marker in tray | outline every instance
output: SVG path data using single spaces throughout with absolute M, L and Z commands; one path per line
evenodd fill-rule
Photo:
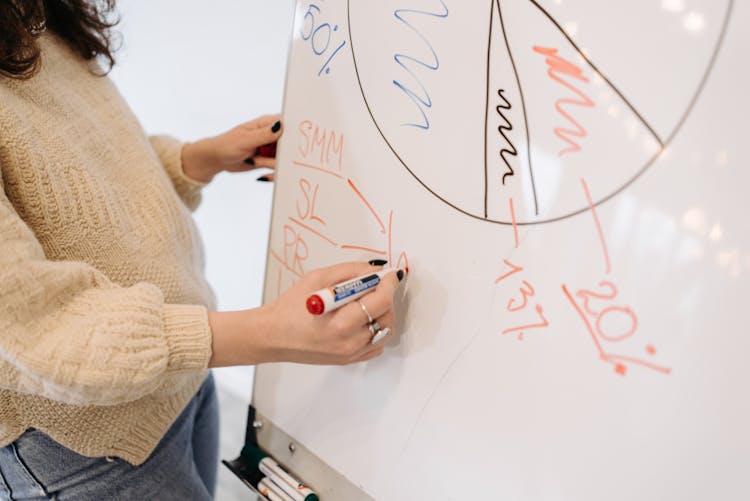
M 318 496 L 310 489 L 294 478 L 288 473 L 269 456 L 261 450 L 246 443 L 242 450 L 241 456 L 259 469 L 266 478 L 260 481 L 257 487 L 261 493 L 269 499 L 273 501 L 277 499 L 284 501 L 292 500 L 293 501 L 319 501 Z M 269 495 L 264 494 L 263 490 L 268 490 Z M 276 496 L 273 499 L 270 495 Z M 284 498 L 280 492 L 285 496 Z

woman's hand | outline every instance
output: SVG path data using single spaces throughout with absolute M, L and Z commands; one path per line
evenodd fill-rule
M 332 312 L 314 316 L 306 310 L 306 301 L 310 294 L 318 290 L 378 269 L 366 263 L 345 263 L 310 272 L 300 279 L 294 286 L 271 303 L 258 309 L 226 313 L 210 313 L 209 318 L 213 334 L 213 353 L 209 366 L 216 367 L 235 365 L 250 365 L 268 362 L 295 362 L 299 363 L 341 365 L 369 360 L 383 354 L 385 343 L 371 344 L 373 335 L 369 328 L 368 318 L 358 302 L 354 301 Z M 393 309 L 394 293 L 405 272 L 400 270 L 386 275 L 373 292 L 367 294 L 360 299 L 371 316 L 384 328 L 394 329 L 395 315 Z
M 257 149 L 262 146 L 275 143 L 282 134 L 280 115 L 267 115 L 237 126 L 225 133 L 212 137 L 185 144 L 182 150 L 182 164 L 185 175 L 196 181 L 207 183 L 211 181 L 215 175 L 222 171 L 239 172 L 247 171 L 257 168 L 267 168 L 274 169 L 276 165 L 275 157 L 257 156 Z M 272 174 L 266 179 L 272 180 Z

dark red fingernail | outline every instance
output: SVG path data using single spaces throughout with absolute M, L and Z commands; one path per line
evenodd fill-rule
M 276 121 L 272 126 L 271 130 L 272 130 L 273 133 L 277 133 L 280 130 L 281 126 L 281 121 Z
M 383 266 L 388 263 L 388 261 L 380 259 L 375 259 L 368 261 L 368 263 L 373 266 Z
M 252 157 L 248 157 L 248 158 L 244 160 L 244 163 L 248 165 L 254 166 L 255 164 L 254 160 Z
M 271 180 L 270 177 L 266 176 L 262 176 L 257 178 L 257 181 L 264 182 L 268 182 Z
M 405 274 L 403 270 L 399 269 L 396 274 L 399 281 L 400 283 L 403 279 Z

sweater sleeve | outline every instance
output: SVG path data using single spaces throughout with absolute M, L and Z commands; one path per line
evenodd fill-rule
M 114 405 L 138 399 L 155 391 L 168 373 L 205 370 L 211 354 L 211 334 L 204 306 L 165 304 L 161 290 L 154 285 L 142 283 L 127 287 L 119 287 L 93 267 L 81 262 L 47 260 L 40 244 L 0 189 L 0 388 L 36 395 L 73 405 Z
M 149 137 L 150 142 L 171 180 L 178 194 L 189 209 L 195 210 L 201 202 L 201 189 L 207 184 L 191 179 L 185 175 L 182 166 L 182 160 L 181 155 L 183 143 L 169 136 L 159 135 Z

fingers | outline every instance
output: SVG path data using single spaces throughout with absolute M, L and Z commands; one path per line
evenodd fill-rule
M 352 302 L 333 314 L 339 317 L 335 319 L 339 325 L 358 325 L 365 326 L 352 333 L 353 344 L 361 347 L 352 358 L 352 362 L 359 362 L 369 360 L 381 354 L 386 339 L 394 329 L 395 319 L 395 313 L 393 309 L 393 301 L 395 290 L 399 283 L 398 272 L 394 271 L 385 275 L 375 291 L 360 298 L 359 302 Z M 364 307 L 378 324 L 372 329 L 368 317 L 359 303 L 364 304 Z M 389 334 L 383 336 L 381 332 L 386 329 Z M 372 343 L 376 336 L 379 338 L 375 344 Z
M 280 121 L 282 115 L 278 114 L 268 114 L 244 123 L 239 126 L 243 128 L 249 130 L 255 130 L 267 128 L 272 126 L 275 122 Z
M 395 291 L 400 281 L 397 275 L 398 271 L 394 271 L 385 275 L 374 291 L 360 298 L 359 301 L 364 304 L 367 310 L 373 318 L 378 318 L 387 314 L 392 311 L 393 301 Z M 337 313 L 342 316 L 345 320 L 354 324 L 365 317 L 361 307 L 356 301 L 341 308 Z
M 276 142 L 281 137 L 283 129 L 280 119 L 270 124 L 266 124 L 265 126 L 249 130 L 250 142 L 255 145 L 255 148 L 265 145 L 270 145 Z M 254 157 L 256 164 L 259 157 Z
M 355 359 L 352 363 L 356 363 L 365 362 L 371 360 L 380 356 L 384 353 L 385 348 L 383 344 L 379 344 L 374 346 L 370 345 L 364 352 Z
M 381 270 L 382 261 L 373 261 L 372 263 L 352 262 L 338 264 L 309 272 L 288 291 L 275 301 L 278 312 L 275 316 L 287 320 L 281 331 L 290 337 L 289 345 L 293 356 L 289 357 L 292 361 L 341 365 L 367 361 L 381 355 L 390 332 L 394 329 L 395 315 L 393 305 L 395 290 L 404 274 L 404 270 L 395 270 L 384 275 L 375 290 L 359 298 L 378 325 L 371 325 L 366 314 L 357 302 L 352 302 L 334 311 L 321 315 L 310 315 L 306 310 L 300 317 L 301 309 L 311 292 Z
M 275 168 L 276 143 L 284 131 L 280 119 L 280 115 L 268 115 L 235 127 L 228 135 L 235 140 L 235 148 L 238 148 L 242 156 L 241 161 L 246 169 L 249 165 L 252 168 L 260 167 Z M 234 159 L 232 163 L 238 160 Z
M 368 327 L 361 328 L 356 335 L 359 348 L 345 363 L 356 363 L 372 359 L 382 354 L 385 347 L 384 341 L 374 345 L 370 342 L 374 335 L 370 331 Z
M 387 313 L 381 317 L 377 318 L 376 320 L 382 328 L 388 327 L 393 331 L 395 323 L 395 313 L 393 309 L 392 309 Z
M 253 163 L 256 168 L 264 168 L 275 169 L 276 165 L 276 159 L 273 157 L 266 157 L 254 156 L 253 159 Z

